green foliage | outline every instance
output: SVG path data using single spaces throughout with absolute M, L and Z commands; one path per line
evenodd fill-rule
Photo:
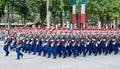
M 94 16 L 98 17 L 99 20 L 103 22 L 107 22 L 108 20 L 108 22 L 114 20 L 116 18 L 116 14 L 119 13 L 120 14 L 119 10 L 120 12 L 119 8 L 120 10 L 120 7 L 117 6 L 120 6 L 120 1 L 118 0 L 87 0 L 86 7 L 87 18 L 91 18 L 95 19 Z
M 71 18 L 72 10 L 72 0 L 51 0 L 51 4 L 53 9 L 52 8 L 51 14 L 52 12 L 52 16 L 53 18 L 57 16 L 60 18 L 62 17 L 62 12 L 64 9 L 65 13 L 65 20 L 69 20 L 67 21 L 71 22 Z
M 0 19 L 4 14 L 4 2 L 3 2 L 0 0 Z
M 36 22 L 40 20 L 42 20 L 43 24 L 46 20 L 46 1 L 42 0 L 0 0 L 0 18 L 2 18 L 2 17 L 5 13 L 4 14 L 5 6 L 9 4 L 10 8 L 9 9 L 10 13 L 13 8 L 13 14 L 20 15 L 21 17 L 26 19 L 26 21 L 30 21 L 34 22 L 34 21 Z M 108 21 L 110 21 L 115 20 L 118 15 L 120 15 L 120 0 L 86 0 L 86 11 L 87 21 L 88 19 L 91 20 L 92 22 L 96 22 L 101 21 L 104 23 Z M 56 22 L 62 21 L 60 20 L 62 15 L 63 14 L 61 14 L 64 9 L 65 11 L 65 20 L 69 21 L 71 23 L 72 6 L 72 0 L 50 0 L 50 6 L 52 7 L 51 12 L 51 18 L 53 18 L 53 20 L 50 20 L 54 23 L 57 24 Z M 81 10 L 81 0 L 76 0 L 77 2 L 76 9 L 76 13 L 79 14 L 80 14 Z M 56 20 L 55 22 L 55 19 L 58 19 L 58 21 Z
M 44 21 L 44 20 L 46 17 L 46 1 L 42 0 L 27 0 L 27 3 L 30 14 L 31 18 L 29 18 L 31 22 L 32 21 L 33 23 L 34 20 L 39 21 L 40 20 Z M 39 17 L 40 19 L 37 18 Z M 38 16 L 38 15 L 39 15 L 40 16 Z M 36 18 L 36 16 L 37 16 L 37 17 Z

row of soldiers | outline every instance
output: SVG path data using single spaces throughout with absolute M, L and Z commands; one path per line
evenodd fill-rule
M 95 56 L 99 55 L 103 53 L 105 55 L 109 54 L 114 53 L 114 55 L 118 54 L 119 49 L 120 45 L 120 34 L 119 30 L 115 31 L 96 31 L 92 30 L 88 31 L 74 30 L 66 30 L 50 29 L 47 29 L 43 30 L 35 30 L 29 31 L 23 30 L 22 29 L 20 33 L 15 33 L 11 35 L 10 33 L 9 37 L 10 36 L 5 42 L 4 49 L 6 52 L 6 56 L 8 56 L 9 52 L 8 50 L 10 46 L 10 50 L 12 50 L 16 49 L 17 57 L 17 59 L 20 59 L 20 56 L 23 57 L 23 55 L 20 51 L 24 52 L 25 53 L 29 53 L 27 54 L 33 53 L 33 55 L 38 54 L 39 56 L 42 55 L 45 57 L 46 55 L 49 59 L 50 58 L 52 54 L 54 59 L 56 59 L 57 56 L 65 58 L 68 56 L 72 56 L 76 57 L 80 55 L 84 56 L 84 58 L 87 54 L 89 55 L 93 54 Z

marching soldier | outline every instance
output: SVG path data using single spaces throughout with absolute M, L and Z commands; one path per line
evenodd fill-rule
M 8 56 L 10 52 L 9 53 L 8 47 L 9 49 L 9 41 L 10 37 L 8 37 L 4 42 L 4 47 L 3 48 L 6 53 L 5 56 Z
M 114 54 L 115 56 L 118 52 L 118 48 L 117 43 L 115 39 L 112 39 L 112 45 L 111 45 L 114 52 Z
M 37 42 L 36 43 L 38 54 L 38 56 L 40 56 L 42 51 L 42 43 L 43 43 L 41 39 L 41 37 L 38 38 L 40 39 L 36 39 Z
M 42 43 L 43 41 L 42 45 L 43 53 L 43 57 L 45 57 L 48 51 L 47 47 L 48 49 L 48 40 L 42 38 Z
M 33 52 L 33 55 L 35 55 L 37 51 L 36 42 L 36 35 L 34 35 L 32 39 L 32 44 L 31 44 Z
M 73 55 L 75 57 L 79 56 L 81 53 L 84 56 L 94 54 L 96 57 L 99 54 L 104 53 L 106 56 L 109 52 L 110 55 L 113 51 L 115 55 L 118 53 L 120 45 L 120 37 L 119 35 L 120 33 L 116 31 L 102 30 L 73 30 L 59 30 L 51 28 L 50 27 L 50 31 L 49 29 L 40 28 L 43 30 L 35 30 L 34 32 L 34 29 L 30 30 L 25 30 L 20 32 L 19 35 L 16 35 L 17 33 L 13 35 L 11 34 L 13 33 L 8 34 L 12 37 L 7 38 L 4 43 L 4 48 L 3 48 L 6 53 L 6 56 L 10 55 L 9 54 L 9 46 L 12 50 L 13 49 L 16 47 L 17 59 L 20 59 L 20 55 L 22 58 L 23 54 L 20 52 L 21 46 L 23 52 L 28 52 L 30 54 L 31 52 L 35 55 L 37 51 L 38 55 L 41 55 L 41 52 L 43 52 L 43 56 L 49 55 L 48 56 L 48 58 L 50 58 L 52 54 L 54 59 L 56 59 L 57 55 L 60 57 L 63 56 L 63 58 Z M 18 38 L 22 36 L 24 36 L 24 39 L 22 40 Z M 18 39 L 20 40 L 17 40 Z
M 85 39 L 83 38 L 82 37 L 80 45 L 81 53 L 83 53 L 83 57 L 87 56 L 86 55 L 86 50 Z
M 25 52 L 26 54 L 27 50 L 27 44 L 28 36 L 24 36 L 22 48 L 22 52 Z
M 59 56 L 60 58 L 62 54 L 62 46 L 60 38 L 58 36 L 57 43 L 58 41 L 57 46 L 57 53 Z
M 30 54 L 32 49 L 31 45 L 32 43 L 32 35 L 29 35 L 27 39 L 27 48 L 28 54 Z
M 48 42 L 48 47 L 47 45 L 48 53 L 48 58 L 52 57 L 51 56 L 52 50 L 53 45 L 54 47 L 54 40 L 52 38 L 49 42 L 48 38 L 46 41 Z
M 101 55 L 102 49 L 102 43 L 101 39 L 97 39 L 97 43 L 95 43 L 99 46 L 97 46 L 98 54 Z M 99 36 L 99 38 L 100 38 L 100 37 Z
M 20 55 L 22 59 L 23 55 L 20 51 L 22 47 L 22 42 L 23 38 L 22 37 L 18 39 L 17 44 L 16 50 L 17 56 L 17 60 L 21 59 L 20 58 Z
M 92 38 L 92 50 L 94 54 L 94 56 L 97 56 L 97 51 L 98 53 L 97 48 L 98 44 L 96 43 L 96 39 Z
M 66 49 L 67 47 L 67 52 L 68 56 L 71 56 L 72 54 L 72 44 L 70 40 L 70 37 L 68 37 L 69 40 L 67 41 L 67 45 Z
M 53 59 L 56 59 L 57 53 L 57 46 L 54 42 L 54 46 L 52 46 L 52 47 Z
M 90 39 L 86 40 L 86 53 L 87 55 L 88 51 L 90 56 L 92 52 L 91 43 L 90 45 L 90 40 L 88 40 Z M 85 54 L 85 56 L 86 56 L 86 55 Z
M 10 45 L 11 49 L 11 50 L 15 51 L 16 45 L 17 42 L 16 37 L 12 37 L 12 41 Z
M 109 41 L 108 43 L 107 39 L 104 38 L 103 41 L 102 48 L 103 54 L 104 52 L 106 56 L 108 53 L 108 45 Z
M 49 48 L 48 49 L 48 58 L 50 58 L 52 52 L 53 56 L 53 59 L 56 59 L 57 54 L 56 51 L 57 53 L 57 48 L 55 42 L 55 40 L 53 39 L 49 40 L 51 41 L 50 44 Z
M 77 55 L 77 44 L 74 38 L 72 41 L 73 42 L 72 45 L 72 51 L 75 58 Z
M 66 47 L 67 46 L 65 42 L 66 42 L 66 39 L 64 35 L 61 39 L 61 44 L 60 45 L 62 46 L 62 50 L 63 58 L 66 58 L 67 54 Z

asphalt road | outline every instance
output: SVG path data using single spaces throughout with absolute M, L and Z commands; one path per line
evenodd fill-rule
M 111 54 L 106 56 L 102 55 L 104 54 L 96 56 L 91 55 L 93 56 L 88 56 L 84 57 L 80 56 L 76 58 L 72 57 L 68 57 L 64 59 L 65 58 L 59 58 L 55 59 L 49 58 L 44 57 L 30 54 L 24 54 L 24 57 L 20 60 L 16 60 L 16 54 L 13 50 L 8 57 L 5 57 L 4 54 L 5 54 L 3 50 L 2 49 L 2 43 L 1 45 L 2 41 L 0 44 L 1 44 L 0 51 L 0 69 L 120 69 L 120 51 L 119 54 L 115 55 Z

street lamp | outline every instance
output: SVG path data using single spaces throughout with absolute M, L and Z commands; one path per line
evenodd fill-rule
M 62 16 L 65 16 L 65 11 L 63 9 L 62 14 Z
M 4 12 L 7 13 L 7 7 L 5 6 Z
M 7 20 L 8 16 L 7 18 L 7 13 L 8 11 L 6 5 L 4 10 L 5 16 L 5 28 L 7 28 L 7 22 L 8 24 Z

